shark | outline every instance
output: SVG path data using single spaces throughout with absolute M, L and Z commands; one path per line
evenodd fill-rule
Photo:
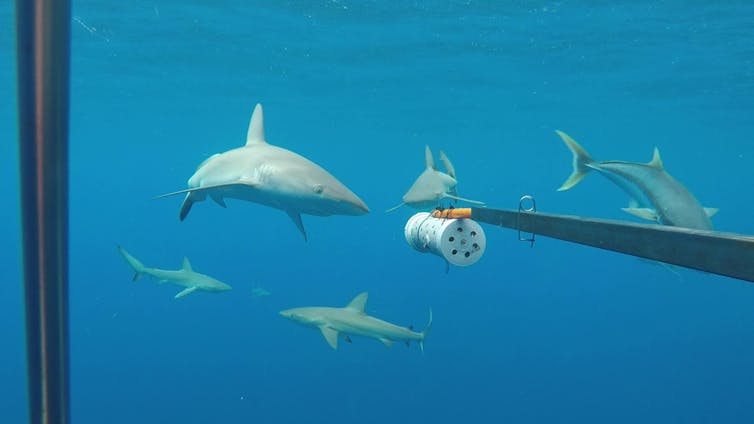
M 629 206 L 622 210 L 637 217 L 653 221 L 665 225 L 704 230 L 713 230 L 710 218 L 719 210 L 715 208 L 705 208 L 688 189 L 666 171 L 658 150 L 655 146 L 652 160 L 647 163 L 637 163 L 621 161 L 595 161 L 584 148 L 566 133 L 556 129 L 556 132 L 564 142 L 573 155 L 573 172 L 557 191 L 562 191 L 570 189 L 580 182 L 591 171 L 596 171 L 614 183 L 629 195 Z
M 188 188 L 157 196 L 158 198 L 186 194 L 178 214 L 181 221 L 186 218 L 194 203 L 210 198 L 222 207 L 226 207 L 225 198 L 231 198 L 256 203 L 279 209 L 287 213 L 306 240 L 307 236 L 300 214 L 320 216 L 339 215 L 362 215 L 369 212 L 367 205 L 355 194 L 326 170 L 310 160 L 292 151 L 269 144 L 265 138 L 262 104 L 256 104 L 251 116 L 245 145 L 222 153 L 214 154 L 202 162 L 188 181 Z
M 454 201 L 461 201 L 481 205 L 485 203 L 478 201 L 459 197 L 456 190 L 457 182 L 455 168 L 443 151 L 440 151 L 439 158 L 447 172 L 443 172 L 437 169 L 430 146 L 425 145 L 425 169 L 419 176 L 403 197 L 401 203 L 387 210 L 386 212 L 391 212 L 405 205 L 417 209 L 428 209 L 438 206 L 442 200 L 447 199 Z
M 404 342 L 408 344 L 411 340 L 418 342 L 421 351 L 424 352 L 424 342 L 431 328 L 432 322 L 432 311 L 429 312 L 429 322 L 423 331 L 415 332 L 409 327 L 402 327 L 365 314 L 365 308 L 369 293 L 363 291 L 344 307 L 303 307 L 284 310 L 280 312 L 282 316 L 305 326 L 318 328 L 327 342 L 333 349 L 337 349 L 339 336 L 351 343 L 350 335 L 356 335 L 376 339 L 389 347 L 395 342 Z
M 184 257 L 181 269 L 175 270 L 166 270 L 147 267 L 140 261 L 127 252 L 123 247 L 118 246 L 119 252 L 135 272 L 133 281 L 138 280 L 141 276 L 146 275 L 156 278 L 162 283 L 166 283 L 184 287 L 184 289 L 174 296 L 175 299 L 181 298 L 196 291 L 219 292 L 232 290 L 231 286 L 207 275 L 193 271 L 192 267 L 188 259 Z
M 252 288 L 251 293 L 253 297 L 265 297 L 271 295 L 269 291 L 264 288 L 260 287 L 256 287 Z

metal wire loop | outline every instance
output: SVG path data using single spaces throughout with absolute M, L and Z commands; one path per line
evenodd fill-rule
M 516 227 L 518 234 L 518 240 L 530 242 L 530 247 L 533 247 L 534 245 L 536 234 L 532 233 L 527 237 L 522 237 L 522 233 L 520 225 L 520 218 L 523 212 L 536 213 L 536 201 L 534 197 L 530 195 L 524 195 L 519 199 L 517 219 L 516 220 Z M 531 204 L 527 208 L 527 202 Z

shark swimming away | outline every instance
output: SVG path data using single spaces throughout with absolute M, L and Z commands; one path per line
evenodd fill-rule
M 188 181 L 188 188 L 159 196 L 164 197 L 185 193 L 179 216 L 181 220 L 185 219 L 194 203 L 202 201 L 209 197 L 222 207 L 226 207 L 225 198 L 233 198 L 261 204 L 286 211 L 306 240 L 306 234 L 300 214 L 321 216 L 338 215 L 361 215 L 369 212 L 367 205 L 343 184 L 324 169 L 308 159 L 289 150 L 268 144 L 265 138 L 262 105 L 257 104 L 252 114 L 244 146 L 211 156 L 202 163 Z
M 364 292 L 355 297 L 349 304 L 342 308 L 332 307 L 303 307 L 280 311 L 280 315 L 306 326 L 318 328 L 327 342 L 333 349 L 337 349 L 339 336 L 351 343 L 350 335 L 362 336 L 379 340 L 388 347 L 395 342 L 404 342 L 408 345 L 410 341 L 417 341 L 422 352 L 424 351 L 424 341 L 431 328 L 432 322 L 432 312 L 430 308 L 428 324 L 422 332 L 415 332 L 410 328 L 402 327 L 365 314 L 365 309 L 368 293 Z
M 123 248 L 123 247 L 118 246 L 119 252 L 135 272 L 133 281 L 137 280 L 143 275 L 147 275 L 155 278 L 159 280 L 161 284 L 166 283 L 175 285 L 186 288 L 174 296 L 177 299 L 183 297 L 198 290 L 210 292 L 219 292 L 231 290 L 231 286 L 204 274 L 194 272 L 188 259 L 184 257 L 182 268 L 178 270 L 165 270 L 146 267 L 141 262 L 131 255 Z
M 448 173 L 445 173 L 438 170 L 435 164 L 433 156 L 429 146 L 425 146 L 425 169 L 419 176 L 403 197 L 401 203 L 387 210 L 386 212 L 391 212 L 405 205 L 418 209 L 430 209 L 439 205 L 442 200 L 447 199 L 455 201 L 462 201 L 474 204 L 483 205 L 484 203 L 479 201 L 458 197 L 456 190 L 457 182 L 455 170 L 452 164 L 443 151 L 440 151 L 440 160 Z
M 573 172 L 557 191 L 562 191 L 570 189 L 581 181 L 587 173 L 593 170 L 599 172 L 621 188 L 629 195 L 629 206 L 621 210 L 638 217 L 658 222 L 665 225 L 712 231 L 713 227 L 710 218 L 719 210 L 714 208 L 704 208 L 689 190 L 665 171 L 658 149 L 655 148 L 652 160 L 647 164 L 618 161 L 596 162 L 578 143 L 565 133 L 558 130 L 558 134 L 573 154 Z

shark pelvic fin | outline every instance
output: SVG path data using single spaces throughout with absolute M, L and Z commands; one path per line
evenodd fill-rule
M 646 208 L 622 208 L 623 211 L 639 218 L 657 222 L 659 221 L 659 217 L 657 213 L 654 209 Z
M 439 158 L 445 168 L 447 172 L 452 178 L 456 179 L 456 175 L 454 167 L 449 159 L 441 149 L 439 156 Z
M 322 334 L 327 342 L 333 349 L 337 349 L 338 341 L 338 332 L 330 327 L 320 326 L 319 328 Z
M 708 217 L 712 217 L 713 216 L 719 212 L 719 209 L 717 208 L 711 208 L 705 207 L 704 210 L 706 214 Z
M 182 264 L 182 269 L 186 271 L 193 272 L 193 270 L 190 263 L 188 258 L 186 257 L 184 257 Z
M 368 297 L 368 292 L 363 292 L 355 297 L 346 307 L 346 308 L 354 310 L 364 314 L 365 308 Z
M 389 339 L 385 338 L 381 338 L 379 339 L 385 346 L 390 347 L 393 345 L 393 341 Z
M 555 131 L 559 135 L 571 152 L 573 156 L 573 172 L 557 191 L 564 191 L 570 189 L 581 181 L 591 169 L 589 165 L 593 163 L 593 160 L 589 154 L 573 139 L 569 135 L 559 130 Z
M 181 298 L 187 295 L 192 293 L 197 290 L 197 287 L 189 287 L 176 294 L 174 298 L 176 299 Z
M 425 145 L 425 158 L 426 168 L 429 169 L 436 170 L 436 166 L 434 161 L 430 147 L 427 145 Z
M 266 144 L 264 133 L 263 110 L 261 104 L 257 103 L 251 116 L 247 134 L 246 146 L 250 146 L 260 144 Z
M 179 217 L 182 222 L 191 210 L 193 203 L 205 200 L 207 190 L 237 186 L 256 186 L 256 183 L 249 181 L 237 181 L 237 182 L 221 184 L 210 186 L 205 186 L 186 189 L 176 191 L 156 196 L 154 199 L 163 198 L 181 194 L 186 194 L 186 195 L 180 209 Z M 224 207 L 226 206 L 220 195 L 210 192 L 210 196 L 219 204 Z
M 181 205 L 179 212 L 179 220 L 181 221 L 185 220 L 193 205 L 194 201 L 192 193 L 187 193 Z
M 664 170 L 663 162 L 662 161 L 660 156 L 659 149 L 655 146 L 653 153 L 653 157 L 652 159 L 647 165 L 655 168 L 659 170 Z
M 293 211 L 286 211 L 286 212 L 292 220 L 303 236 L 305 241 L 308 241 L 307 236 L 302 220 L 300 213 Z

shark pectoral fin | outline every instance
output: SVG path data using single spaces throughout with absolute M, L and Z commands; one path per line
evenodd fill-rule
M 174 298 L 176 299 L 181 298 L 187 295 L 192 293 L 197 290 L 197 287 L 189 287 L 176 294 Z
M 228 207 L 227 206 L 222 196 L 216 192 L 212 192 L 210 196 L 218 205 L 224 208 Z
M 708 217 L 712 217 L 713 216 L 719 212 L 719 209 L 717 208 L 711 208 L 705 207 L 704 210 L 706 214 Z
M 453 200 L 465 202 L 480 205 L 484 205 L 485 203 L 483 202 L 465 198 L 446 193 L 442 196 L 445 198 L 453 199 Z
M 330 327 L 320 326 L 319 328 L 327 342 L 333 349 L 337 349 L 338 341 L 338 332 Z
M 393 345 L 393 341 L 389 339 L 385 338 L 381 338 L 379 339 L 385 346 L 390 347 Z
M 456 175 L 454 167 L 449 159 L 442 150 L 441 150 L 439 154 L 439 158 L 447 172 L 452 178 L 456 179 Z
M 395 206 L 390 208 L 385 211 L 387 213 L 392 212 L 396 210 L 405 205 L 405 203 L 401 202 L 401 203 Z
M 300 213 L 293 211 L 288 210 L 286 212 L 292 220 L 303 236 L 305 241 L 308 241 L 307 237 L 306 232 L 303 225 L 302 219 Z
M 659 217 L 654 209 L 644 208 L 622 208 L 623 211 L 630 214 L 640 218 L 656 222 L 659 221 Z

